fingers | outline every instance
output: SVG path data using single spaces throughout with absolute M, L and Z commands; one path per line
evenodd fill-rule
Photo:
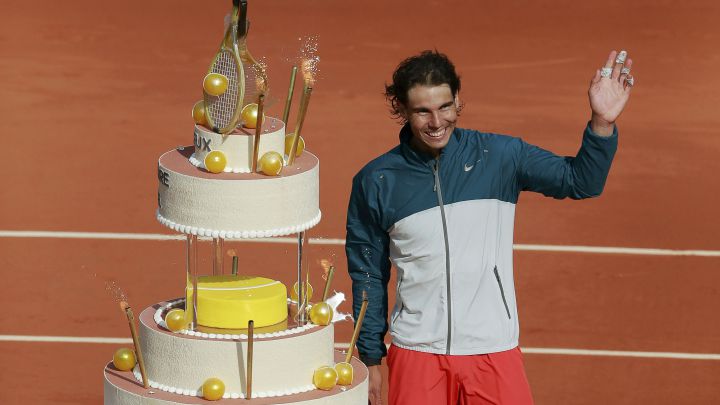
M 634 78 L 632 75 L 628 75 L 624 82 L 623 86 L 624 90 L 628 91 L 628 93 L 633 86 L 634 86 Z
M 617 55 L 617 53 L 615 50 L 611 51 L 600 73 L 602 78 L 610 78 L 612 73 L 613 69 L 614 62 Z
M 628 77 L 632 77 L 630 74 L 631 69 L 632 65 L 632 59 L 628 58 L 620 70 L 620 74 L 619 75 L 618 80 L 620 83 L 625 85 L 627 83 L 625 83 L 628 78 Z
M 628 53 L 624 50 L 618 52 L 614 50 L 610 52 L 610 53 L 604 65 L 599 72 L 600 77 L 598 80 L 598 76 L 597 72 L 591 81 L 591 85 L 598 83 L 599 80 L 603 79 L 616 80 L 626 91 L 634 85 L 634 79 L 630 72 L 632 65 L 632 59 L 628 58 Z
M 616 54 L 616 56 L 614 60 L 613 69 L 612 73 L 611 78 L 617 80 L 619 79 L 620 73 L 627 59 L 627 51 L 623 50 Z

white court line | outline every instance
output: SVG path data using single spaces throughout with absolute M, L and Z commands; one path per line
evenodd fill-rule
M 0 341 L 15 342 L 38 342 L 81 343 L 119 344 L 125 344 L 133 342 L 131 338 L 120 338 L 98 337 L 80 337 L 58 336 L 39 336 L 17 335 L 0 335 Z
M 560 355 L 583 356 L 629 357 L 652 358 L 683 359 L 696 360 L 720 360 L 720 354 L 698 353 L 657 352 L 626 351 L 606 350 L 569 349 L 565 348 L 521 348 L 524 355 L 525 354 Z
M 524 244 L 513 244 L 514 250 L 523 251 L 559 252 L 582 253 L 662 256 L 685 256 L 720 257 L 720 250 L 684 250 L 649 248 L 612 247 L 590 246 L 552 245 Z M 179 235 L 140 233 L 75 232 L 45 231 L 22 231 L 0 230 L 0 238 L 48 238 L 71 239 L 103 239 L 126 240 L 186 240 L 185 235 Z M 286 237 L 270 238 L 247 239 L 242 242 L 256 242 L 290 244 L 297 244 L 297 238 Z M 345 244 L 345 239 L 325 238 L 309 238 L 308 243 L 318 245 L 336 245 L 341 246 Z
M 656 352 L 627 351 L 607 350 L 594 350 L 559 348 L 538 348 L 525 347 L 521 350 L 525 354 L 558 355 L 579 356 L 626 357 L 653 358 L 700 360 L 720 360 L 720 354 L 698 353 Z M 74 343 L 115 344 L 132 344 L 132 338 L 86 337 L 48 336 L 8 335 L 0 335 L 0 342 L 4 341 L 9 342 L 41 342 Z M 347 349 L 350 343 L 337 343 L 334 345 L 336 349 Z

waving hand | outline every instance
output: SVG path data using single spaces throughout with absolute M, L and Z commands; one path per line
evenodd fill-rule
M 626 51 L 617 52 L 612 50 L 602 69 L 598 69 L 591 81 L 588 92 L 590 104 L 592 111 L 591 126 L 594 132 L 600 135 L 608 136 L 612 134 L 615 122 L 624 109 L 629 99 L 634 82 L 634 78 L 630 73 L 632 59 L 628 58 Z

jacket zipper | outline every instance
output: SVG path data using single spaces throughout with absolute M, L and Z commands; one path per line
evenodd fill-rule
M 496 265 L 494 268 L 494 272 L 500 291 L 503 303 L 507 313 L 508 319 L 511 319 L 511 315 L 509 309 L 508 303 L 507 302 L 502 284 L 497 267 Z
M 439 174 L 439 157 L 437 157 L 433 168 L 434 180 L 434 191 L 436 191 L 442 220 L 446 259 L 446 277 L 447 299 L 448 318 L 447 327 L 447 335 L 446 354 L 450 356 L 452 328 L 452 314 L 450 274 L 449 242 L 446 218 L 444 208 L 441 188 Z
M 394 326 L 395 323 L 404 309 L 404 302 L 400 298 L 400 303 L 401 305 L 398 312 L 395 315 L 391 321 L 391 326 Z M 402 279 L 399 279 L 397 282 L 396 293 L 396 299 L 400 297 L 399 294 L 400 289 L 401 291 Z

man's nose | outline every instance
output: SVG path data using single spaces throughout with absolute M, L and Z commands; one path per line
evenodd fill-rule
M 440 113 L 437 111 L 433 111 L 431 114 L 429 125 L 434 128 L 438 128 L 441 126 L 441 122 Z

